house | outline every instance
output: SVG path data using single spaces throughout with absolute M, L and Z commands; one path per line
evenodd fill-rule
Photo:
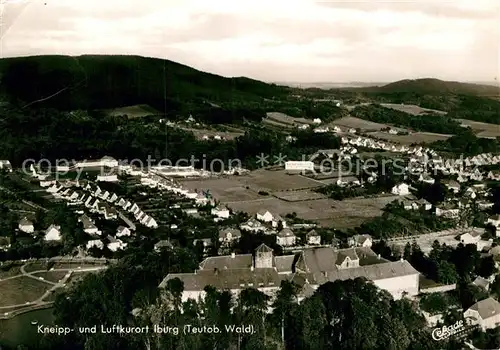
M 203 247 L 204 251 L 205 251 L 209 250 L 207 249 L 213 246 L 213 243 L 211 238 L 200 238 L 202 239 L 197 239 L 193 240 L 193 246 L 197 247 L 196 246 L 200 245 Z
M 498 228 L 500 228 L 500 214 L 497 214 L 492 216 L 487 219 L 487 224 L 490 224 Z
M 415 202 L 420 209 L 428 210 L 432 209 L 432 204 L 423 198 L 420 199 L 416 201 Z
M 34 227 L 33 222 L 32 222 L 25 217 L 19 221 L 18 227 L 20 231 L 27 233 L 33 233 L 34 231 Z
M 500 324 L 500 303 L 491 297 L 490 297 L 476 303 L 464 312 L 464 317 L 472 324 L 479 325 L 482 330 L 492 329 L 498 327 Z
M 8 160 L 0 160 L 0 168 L 1 170 L 5 170 L 9 172 L 12 172 L 12 166 L 10 161 Z
M 62 238 L 61 234 L 61 230 L 60 226 L 52 225 L 50 225 L 48 229 L 45 232 L 44 240 L 47 241 L 60 241 Z
M 464 244 L 464 245 L 471 244 L 476 244 L 481 240 L 481 236 L 480 232 L 472 231 L 470 232 L 465 233 L 461 235 L 460 236 L 460 242 Z
M 437 216 L 441 216 L 449 218 L 456 218 L 459 216 L 460 212 L 460 208 L 456 205 L 454 205 L 450 203 L 445 203 L 444 205 L 438 206 L 436 208 L 435 215 Z
M 321 119 L 317 118 L 315 118 L 314 120 L 313 118 L 313 123 L 316 124 L 321 124 L 322 123 Z
M 161 240 L 154 245 L 154 249 L 156 252 L 160 252 L 162 250 L 166 248 L 169 249 L 173 248 L 173 247 L 172 243 L 168 240 Z
M 121 250 L 126 248 L 127 244 L 122 241 L 111 236 L 108 236 L 107 238 L 109 242 L 107 245 L 108 249 L 113 252 L 116 252 L 117 250 Z
M 434 184 L 436 180 L 427 174 L 421 174 L 418 179 L 421 183 L 422 182 L 429 184 Z
M 419 279 L 420 273 L 416 270 L 405 260 L 392 262 L 379 257 L 369 248 L 353 248 L 338 250 L 331 247 L 305 249 L 296 255 L 282 256 L 276 257 L 268 246 L 262 244 L 251 254 L 219 256 L 206 258 L 194 273 L 188 273 L 168 274 L 158 286 L 163 289 L 169 280 L 179 278 L 184 284 L 184 290 L 182 296 L 182 301 L 203 299 L 206 295 L 204 288 L 209 285 L 220 291 L 228 291 L 234 294 L 238 294 L 244 289 L 253 287 L 271 297 L 275 295 L 283 280 L 291 281 L 297 284 L 301 290 L 302 299 L 306 290 L 311 293 L 324 283 L 361 277 L 371 280 L 376 286 L 389 292 L 396 300 L 404 295 L 414 296 L 419 293 Z
M 265 210 L 261 210 L 257 212 L 256 216 L 257 220 L 264 222 L 272 222 L 274 218 L 273 214 L 269 211 Z
M 290 171 L 314 171 L 314 163 L 311 161 L 288 161 L 286 162 L 285 163 L 285 170 Z
M 105 175 L 97 175 L 97 177 L 96 181 L 99 182 L 118 182 L 119 180 L 117 175 L 115 174 L 107 174 Z
M 265 226 L 263 226 L 260 222 L 253 218 L 251 218 L 246 222 L 240 225 L 240 229 L 253 232 L 264 231 L 266 231 L 267 230 Z
M 479 276 L 472 282 L 472 283 L 477 286 L 482 288 L 487 291 L 489 290 L 490 282 L 490 281 L 486 279 Z
M 88 216 L 84 214 L 79 218 L 79 222 L 81 222 L 83 226 L 84 232 L 88 233 L 86 234 L 94 235 L 99 234 L 101 233 L 97 227 Z
M 402 196 L 410 194 L 409 189 L 409 185 L 405 184 L 407 183 L 402 183 L 395 186 L 391 189 L 391 193 L 396 195 L 400 195 Z
M 9 237 L 4 236 L 0 236 L 0 250 L 8 250 L 11 246 L 11 238 Z
M 458 193 L 460 190 L 460 185 L 457 181 L 451 180 L 443 180 L 443 185 L 449 190 L 455 193 Z
M 356 235 L 350 238 L 349 241 L 349 245 L 352 247 L 364 247 L 369 248 L 373 245 L 373 240 L 371 236 L 367 234 L 363 235 Z
M 288 228 L 284 228 L 277 234 L 276 238 L 276 242 L 278 245 L 285 246 L 291 246 L 295 245 L 296 241 L 296 237 L 293 232 L 293 231 Z
M 123 226 L 119 226 L 117 229 L 116 233 L 116 237 L 129 236 L 131 235 L 131 230 L 128 228 Z
M 86 245 L 86 249 L 88 250 L 95 247 L 95 248 L 99 249 L 103 249 L 104 247 L 104 245 L 102 241 L 97 239 L 98 240 L 92 240 L 88 241 Z
M 306 234 L 306 238 L 307 244 L 312 245 L 320 245 L 321 243 L 321 237 L 317 232 L 317 231 L 313 229 Z
M 403 208 L 406 210 L 416 210 L 418 209 L 418 205 L 417 203 L 413 201 L 406 200 L 402 202 Z
M 228 208 L 222 205 L 218 205 L 217 207 L 211 209 L 211 214 L 218 217 L 219 218 L 225 219 L 229 218 L 230 214 L 230 212 Z
M 239 229 L 231 228 L 225 228 L 219 232 L 219 241 L 221 242 L 228 243 L 232 242 L 241 238 L 241 232 Z

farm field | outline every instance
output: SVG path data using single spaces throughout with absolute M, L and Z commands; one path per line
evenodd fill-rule
M 424 108 L 421 107 L 416 105 L 396 104 L 384 103 L 379 104 L 385 108 L 389 108 L 403 112 L 413 115 L 417 115 L 429 113 L 433 113 L 438 114 L 445 115 L 448 113 L 447 112 L 436 110 Z
M 436 133 L 418 132 L 413 133 L 410 135 L 395 135 L 384 132 L 372 132 L 368 134 L 374 137 L 392 142 L 401 144 L 406 145 L 424 143 L 430 143 L 441 140 L 445 140 L 451 137 L 453 135 L 437 134 Z
M 500 136 L 500 125 L 480 122 L 464 119 L 458 119 L 459 123 L 460 121 L 463 126 L 468 126 L 473 130 L 477 132 L 477 137 L 490 138 L 495 138 Z
M 298 124 L 313 124 L 313 120 L 309 119 L 292 117 L 287 115 L 283 113 L 275 112 L 268 112 L 267 115 L 267 119 L 283 124 L 297 125 Z
M 273 192 L 272 195 L 284 201 L 293 202 L 311 200 L 323 199 L 327 197 L 317 192 L 316 192 L 305 190 L 300 190 L 298 191 L 289 191 Z
M 28 277 L 22 276 L 22 277 L 1 281 L 0 282 L 0 290 L 2 291 L 0 294 L 0 307 L 21 304 L 34 301 L 40 297 L 50 288 L 50 284 Z
M 269 125 L 267 126 L 271 126 L 283 129 L 291 129 L 295 127 L 291 124 L 290 124 L 279 122 L 275 120 L 267 118 L 265 118 L 264 120 L 263 118 L 263 123 Z
M 353 117 L 344 117 L 330 123 L 328 126 L 337 126 L 343 129 L 348 128 L 360 129 L 363 131 L 372 130 L 381 130 L 390 126 L 386 124 L 382 124 L 364 120 L 359 118 Z
M 259 193 L 246 189 L 242 183 L 237 180 L 240 177 L 232 177 L 230 178 L 225 178 L 201 180 L 197 180 L 193 181 L 189 180 L 185 181 L 179 180 L 185 187 L 191 190 L 210 190 L 211 193 L 215 198 L 225 202 L 240 201 L 240 200 L 245 201 L 259 199 L 263 197 L 257 194 Z
M 128 118 L 135 118 L 147 116 L 152 115 L 157 115 L 162 114 L 152 107 L 148 105 L 134 105 L 132 106 L 128 106 L 106 111 L 108 115 L 113 116 L 120 116 L 127 115 Z
M 387 196 L 367 199 L 363 198 L 340 201 L 332 200 L 311 190 L 323 185 L 320 181 L 312 179 L 299 175 L 287 175 L 284 170 L 272 171 L 261 169 L 244 176 L 238 176 L 226 178 L 191 181 L 182 181 L 184 186 L 191 189 L 204 190 L 210 190 L 214 198 L 229 206 L 232 210 L 246 212 L 252 215 L 256 214 L 259 210 L 264 209 L 283 215 L 294 212 L 301 218 L 317 222 L 321 225 L 339 228 L 352 228 L 373 217 L 381 215 L 381 210 L 388 203 L 393 201 L 398 196 Z M 273 196 L 263 196 L 258 194 L 259 191 L 266 191 Z

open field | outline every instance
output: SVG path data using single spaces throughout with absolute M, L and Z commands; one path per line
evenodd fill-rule
M 215 198 L 225 202 L 253 200 L 263 198 L 257 193 L 247 189 L 237 179 L 240 177 L 232 177 L 230 178 L 225 178 L 189 181 L 178 180 L 186 187 L 191 190 L 205 190 L 209 189 L 212 194 Z
M 386 124 L 382 124 L 364 120 L 359 118 L 353 117 L 344 117 L 330 123 L 329 126 L 337 126 L 343 129 L 348 128 L 361 129 L 362 131 L 375 130 L 381 130 L 390 127 L 390 126 Z
M 34 301 L 40 297 L 49 289 L 51 285 L 42 281 L 39 281 L 29 277 L 22 276 L 18 278 L 0 281 L 0 307 L 25 303 Z
M 40 272 L 33 274 L 33 276 L 40 277 L 41 277 L 45 280 L 56 283 L 63 279 L 68 273 L 67 271 L 47 271 L 45 272 Z
M 494 139 L 498 137 L 500 137 L 500 132 L 493 131 L 487 130 L 489 131 L 482 131 L 475 135 L 478 137 L 483 138 L 487 138 Z
M 111 116 L 118 116 L 127 115 L 127 117 L 132 118 L 142 117 L 152 115 L 157 115 L 161 114 L 160 112 L 148 105 L 132 105 L 134 106 L 129 106 L 118 108 L 111 110 L 107 110 L 106 113 Z
M 197 139 L 201 139 L 205 136 L 211 138 L 218 135 L 222 138 L 227 140 L 231 140 L 243 135 L 245 134 L 242 132 L 216 131 L 218 130 L 201 129 L 191 128 L 182 127 L 183 130 L 189 131 L 193 133 Z
M 451 137 L 453 135 L 437 134 L 436 133 L 418 132 L 413 133 L 410 135 L 395 135 L 384 132 L 372 132 L 368 134 L 374 137 L 396 143 L 405 145 L 409 145 L 415 143 L 417 144 L 422 143 L 430 143 L 441 140 L 445 140 Z
M 283 113 L 275 112 L 271 112 L 267 113 L 267 119 L 268 119 L 284 124 L 289 124 L 293 126 L 295 125 L 304 124 L 313 124 L 313 120 L 309 119 L 301 118 L 297 118 L 289 116 Z
M 291 129 L 295 127 L 291 124 L 290 124 L 279 122 L 275 120 L 267 118 L 265 118 L 264 120 L 263 118 L 263 123 L 268 125 L 282 129 Z
M 318 182 L 300 175 L 294 174 L 288 174 L 283 170 L 277 170 L 273 171 L 262 169 L 252 172 L 248 175 L 239 177 L 239 181 L 246 187 L 247 186 L 257 192 L 262 191 L 272 192 L 279 191 L 290 191 L 313 188 L 321 186 Z
M 312 191 L 312 189 L 324 185 L 319 181 L 299 175 L 287 175 L 284 170 L 272 171 L 261 169 L 244 176 L 236 176 L 227 178 L 190 181 L 182 181 L 184 186 L 191 189 L 204 190 L 210 190 L 214 198 L 229 206 L 232 210 L 247 212 L 252 215 L 256 214 L 259 210 L 265 209 L 283 215 L 294 212 L 301 218 L 314 221 L 321 225 L 339 228 L 352 228 L 371 218 L 381 215 L 381 210 L 388 203 L 393 201 L 398 196 L 386 196 L 374 198 L 365 198 L 337 201 L 325 197 Z M 257 191 L 266 191 L 273 196 L 260 196 Z
M 289 191 L 273 192 L 272 195 L 276 197 L 285 201 L 291 202 L 322 199 L 326 198 L 326 196 L 322 194 L 316 192 L 305 190 L 300 190 L 298 191 Z
M 314 221 L 323 226 L 327 226 L 334 227 L 339 229 L 352 228 L 357 226 L 369 219 L 381 215 L 383 207 L 397 198 L 397 195 L 377 198 L 361 199 L 356 199 L 337 201 L 330 199 L 322 199 L 297 202 L 289 202 L 283 201 L 277 198 L 271 198 L 258 201 L 246 202 L 237 202 L 231 203 L 231 207 L 236 210 L 255 214 L 262 209 L 268 210 L 283 215 L 294 212 L 301 218 L 308 220 Z
M 413 115 L 418 115 L 422 114 L 431 113 L 445 115 L 447 114 L 447 112 L 436 110 L 424 108 L 420 107 L 416 105 L 396 104 L 385 103 L 381 103 L 381 107 L 382 106 L 386 108 L 389 108 L 403 112 Z
M 500 137 L 500 125 L 480 122 L 464 119 L 457 119 L 464 126 L 470 127 L 473 130 L 477 132 L 477 137 L 488 138 L 493 138 Z

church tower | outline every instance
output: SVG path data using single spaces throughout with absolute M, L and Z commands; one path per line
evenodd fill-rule
M 261 244 L 255 251 L 254 263 L 254 267 L 257 268 L 273 268 L 273 250 L 265 244 Z

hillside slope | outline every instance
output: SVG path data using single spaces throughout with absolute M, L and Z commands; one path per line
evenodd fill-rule
M 427 95 L 440 95 L 444 94 L 467 95 L 495 97 L 500 96 L 500 87 L 496 86 L 457 82 L 453 81 L 446 81 L 430 78 L 425 78 L 423 79 L 407 80 L 402 80 L 380 86 L 365 87 L 355 89 L 359 91 L 378 93 L 409 93 Z
M 134 56 L 93 55 L 73 56 L 36 56 L 0 59 L 1 90 L 4 96 L 30 103 L 37 101 L 37 105 L 62 109 L 79 109 L 112 108 L 130 105 L 146 104 L 163 111 L 166 102 L 168 109 L 174 109 L 188 102 L 199 103 L 205 101 L 223 102 L 227 101 L 272 99 L 287 95 L 290 89 L 246 78 L 227 78 L 199 71 L 190 67 L 167 60 Z

